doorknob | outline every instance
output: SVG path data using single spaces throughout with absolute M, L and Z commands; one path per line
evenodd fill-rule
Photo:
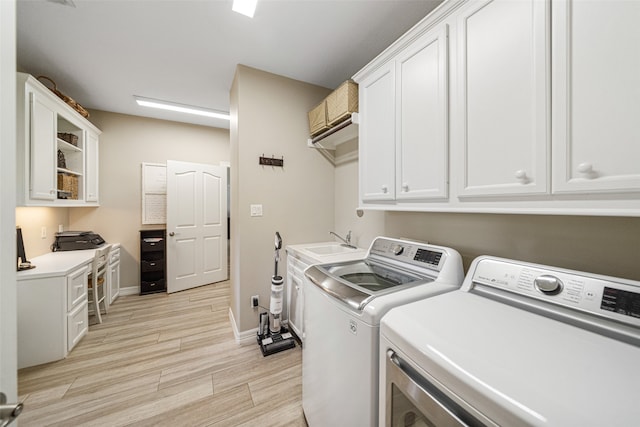
M 11 404 L 6 404 L 6 395 L 0 391 L 0 427 L 5 427 L 12 423 L 21 413 L 23 409 L 23 403 Z
M 176 234 L 174 232 L 170 232 L 169 235 L 169 236 L 173 236 Z

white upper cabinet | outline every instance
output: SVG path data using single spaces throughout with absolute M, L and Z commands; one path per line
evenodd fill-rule
M 56 96 L 36 79 L 27 74 L 17 73 L 17 206 L 85 206 L 98 204 L 98 139 L 101 131 Z
M 553 1 L 553 145 L 553 193 L 612 192 L 640 191 L 640 25 L 640 1 L 563 1 Z
M 362 201 L 387 201 L 395 199 L 395 68 L 393 62 L 386 64 L 365 79 L 359 82 L 359 113 L 361 122 L 359 126 L 360 140 L 365 142 L 359 144 L 361 166 L 360 171 L 360 192 Z
M 549 67 L 547 43 L 549 36 L 549 2 L 536 0 L 511 1 L 489 0 L 470 2 L 458 16 L 457 76 L 458 94 L 456 110 L 460 131 L 462 176 L 459 192 L 460 196 L 522 195 L 548 193 L 548 178 L 549 124 L 547 116 L 549 101 Z
M 448 192 L 448 147 L 447 28 L 444 24 L 413 39 L 394 57 L 371 72 L 355 78 L 359 84 L 360 102 L 360 178 L 361 198 L 362 202 L 392 202 L 397 203 L 446 199 Z
M 640 19 L 640 1 L 526 0 L 446 0 L 353 77 L 360 86 L 360 208 L 370 209 L 420 211 L 633 216 L 640 217 Z
M 26 94 L 28 102 L 27 108 L 32 119 L 28 128 L 31 135 L 29 143 L 26 147 L 30 156 L 27 170 L 31 172 L 27 178 L 29 182 L 29 197 L 34 200 L 51 201 L 56 200 L 56 146 L 57 116 L 55 112 L 56 106 L 46 97 L 34 92 L 30 92 Z
M 442 25 L 440 29 L 425 34 L 399 55 L 396 61 L 397 86 L 396 131 L 396 200 L 404 200 L 446 198 L 448 193 L 448 141 L 447 38 L 447 25 Z
M 99 202 L 99 178 L 99 141 L 98 136 L 95 132 L 89 131 L 87 132 L 86 147 L 86 165 L 87 173 L 85 183 L 86 181 L 86 202 Z

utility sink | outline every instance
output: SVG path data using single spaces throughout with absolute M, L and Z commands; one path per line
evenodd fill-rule
M 310 247 L 305 248 L 309 251 L 317 255 L 329 255 L 340 254 L 353 251 L 357 249 L 347 247 L 339 244 L 335 245 L 331 245 Z

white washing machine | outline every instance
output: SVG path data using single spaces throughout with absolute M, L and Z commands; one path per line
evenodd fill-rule
M 302 358 L 303 384 L 303 411 L 310 427 L 340 426 L 374 426 L 378 423 L 379 320 L 393 307 L 458 289 L 464 277 L 460 255 L 453 249 L 398 239 L 379 237 L 374 240 L 365 258 L 353 261 L 317 265 L 306 268 L 304 287 L 305 309 L 304 313 L 305 339 Z
M 473 262 L 460 290 L 393 309 L 384 318 L 381 325 L 380 426 L 631 426 L 640 425 L 640 282 L 491 257 L 480 257 Z

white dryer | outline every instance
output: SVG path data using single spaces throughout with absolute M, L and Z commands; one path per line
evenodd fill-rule
M 378 374 L 379 328 L 380 320 L 391 308 L 421 299 L 458 289 L 464 277 L 460 255 L 454 249 L 397 239 L 378 237 L 373 242 L 365 258 L 352 261 L 311 266 L 305 272 L 304 292 L 305 304 L 304 318 L 305 328 L 305 342 L 302 359 L 303 381 L 303 411 L 310 427 L 341 426 L 376 426 L 378 413 Z
M 640 425 L 640 282 L 491 257 L 480 257 L 473 262 L 460 290 L 393 309 L 384 318 L 381 325 L 380 426 L 627 426 Z

